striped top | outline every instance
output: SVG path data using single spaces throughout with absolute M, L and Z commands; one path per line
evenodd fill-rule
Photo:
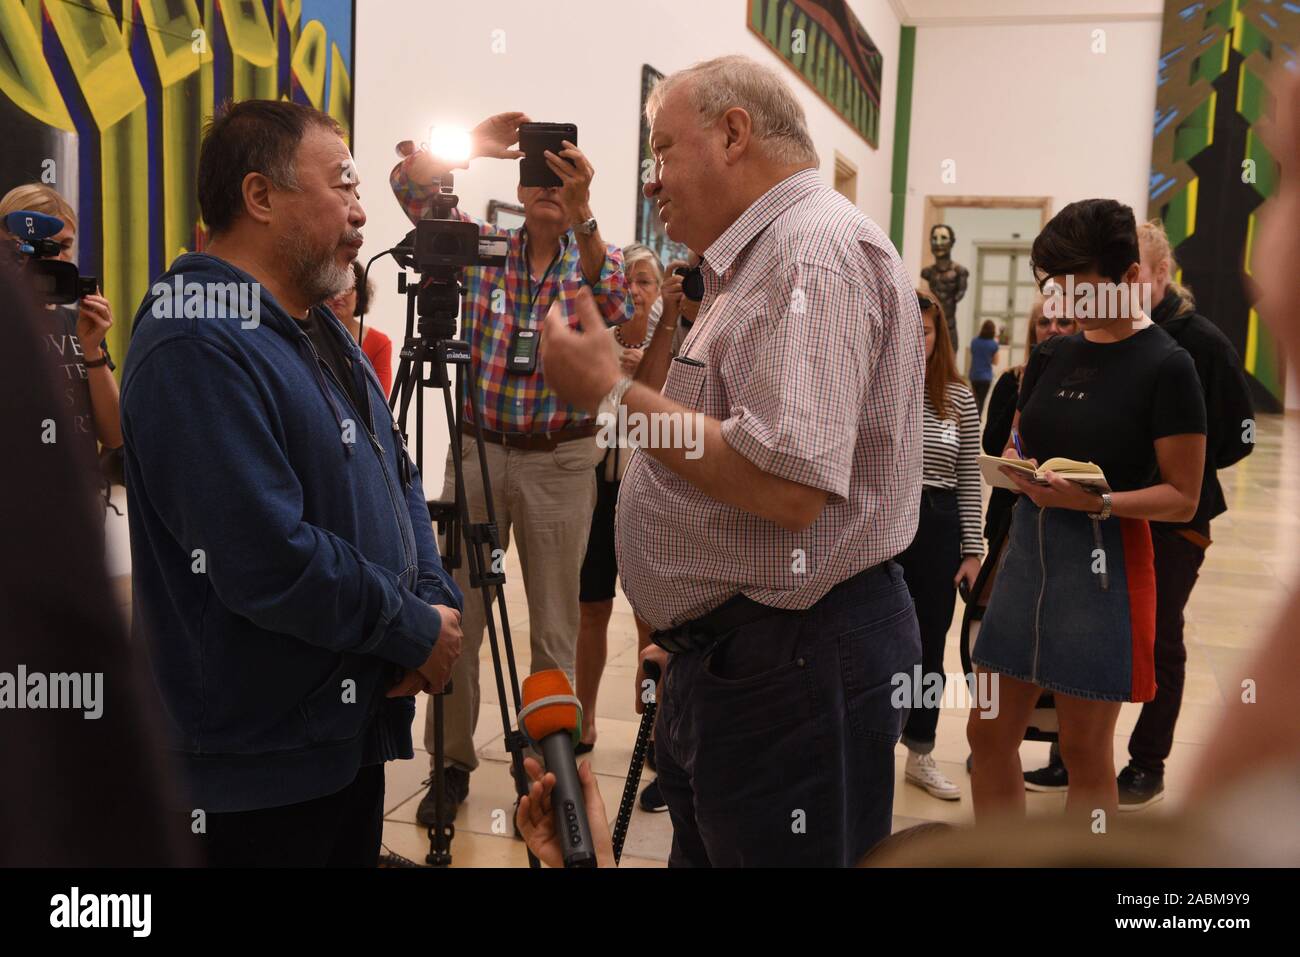
M 980 452 L 980 427 L 974 395 L 966 385 L 958 383 L 950 387 L 952 401 L 958 419 L 940 418 L 927 396 L 924 402 L 923 487 L 957 490 L 963 555 L 983 556 L 984 542 L 981 534 L 982 520 L 982 490 L 978 459 Z

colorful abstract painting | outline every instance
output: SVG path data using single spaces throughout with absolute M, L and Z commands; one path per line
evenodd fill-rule
M 750 30 L 761 39 L 873 148 L 878 147 L 883 63 L 882 55 L 845 0 L 748 0 L 747 22 Z
M 114 355 L 125 355 L 130 319 L 150 283 L 179 253 L 203 248 L 204 234 L 197 203 L 195 175 L 201 131 L 220 103 L 230 99 L 283 98 L 320 108 L 334 117 L 351 137 L 353 108 L 354 2 L 347 0 L 0 0 L 0 124 L 5 144 L 0 153 L 0 194 L 24 182 L 44 182 L 61 192 L 78 212 L 78 266 L 82 273 L 98 277 L 117 318 L 107 343 Z
M 1257 135 L 1256 124 L 1269 108 L 1265 82 L 1278 64 L 1296 70 L 1300 33 L 1300 4 L 1291 0 L 1166 0 L 1159 65 L 1148 214 L 1163 219 L 1181 269 L 1180 281 L 1194 292 L 1200 312 L 1216 323 L 1235 345 L 1251 378 L 1257 406 L 1264 411 L 1281 411 L 1285 394 L 1282 353 L 1253 306 L 1249 286 L 1240 277 L 1251 273 L 1259 208 L 1277 187 L 1276 163 Z

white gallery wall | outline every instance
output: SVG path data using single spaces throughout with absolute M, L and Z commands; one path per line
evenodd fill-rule
M 775 66 L 803 102 L 827 182 L 832 181 L 836 151 L 858 167 L 858 204 L 888 232 L 900 23 L 886 0 L 851 0 L 851 6 L 884 56 L 883 99 L 879 147 L 874 151 L 746 27 L 748 0 L 566 0 L 544 4 L 529 0 L 453 3 L 418 0 L 358 0 L 354 143 L 367 215 L 365 257 L 397 242 L 410 227 L 390 193 L 386 178 L 396 159 L 393 146 L 402 139 L 423 139 L 434 122 L 471 126 L 492 113 L 521 109 L 536 121 L 574 122 L 579 128 L 579 145 L 596 167 L 591 203 L 606 241 L 622 245 L 634 239 L 636 191 L 638 184 L 640 83 L 643 63 L 666 74 L 717 55 L 742 53 Z M 515 202 L 517 163 L 480 159 L 456 178 L 463 209 L 483 217 L 490 199 Z M 403 303 L 395 291 L 391 259 L 371 269 L 379 287 L 372 322 L 399 343 L 404 323 Z M 438 488 L 446 446 L 446 429 L 440 413 L 426 424 L 426 485 L 430 495 Z
M 1161 28 L 1157 17 L 1146 20 L 1078 20 L 1062 23 L 917 27 L 917 35 L 903 259 L 914 276 L 931 260 L 922 224 L 925 195 L 1051 196 L 1053 213 L 1073 200 L 1106 196 L 1131 205 L 1139 217 L 1145 216 L 1156 92 L 1155 83 Z

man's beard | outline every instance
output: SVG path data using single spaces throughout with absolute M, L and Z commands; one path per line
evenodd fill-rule
M 351 288 L 354 279 L 350 265 L 339 265 L 334 257 L 339 244 L 331 244 L 326 249 L 313 248 L 304 231 L 296 230 L 290 233 L 284 249 L 292 283 L 313 306 Z

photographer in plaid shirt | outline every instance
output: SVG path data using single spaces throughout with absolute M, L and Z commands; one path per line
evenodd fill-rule
M 532 671 L 562 668 L 572 680 L 579 619 L 579 577 L 596 496 L 594 467 L 604 453 L 597 446 L 597 426 L 589 412 L 560 400 L 539 373 L 519 374 L 506 371 L 510 343 L 516 329 L 539 329 L 549 308 L 577 328 L 574 305 L 580 290 L 589 295 L 602 327 L 625 322 L 634 313 L 618 248 L 604 244 L 588 202 L 593 166 L 574 145 L 547 156 L 549 166 L 564 182 L 560 187 L 518 187 L 518 197 L 525 209 L 525 226 L 503 230 L 454 211 L 460 219 L 477 223 L 482 234 L 510 239 L 506 266 L 465 269 L 462 327 L 471 347 L 481 406 L 488 468 L 503 547 L 516 535 L 528 605 Z M 464 565 L 454 573 L 466 599 L 463 620 L 464 650 L 453 672 L 453 692 L 445 701 L 446 807 L 456 808 L 468 794 L 469 774 L 478 765 L 473 739 L 479 712 L 479 652 L 486 620 L 481 595 L 470 588 Z M 406 141 L 397 148 L 403 158 L 389 177 L 393 191 L 413 223 L 430 214 L 434 180 L 452 168 Z M 472 131 L 472 157 L 517 158 L 518 127 L 530 120 L 521 112 L 491 116 Z M 476 444 L 470 433 L 460 436 L 471 521 L 486 522 L 486 507 Z M 435 824 L 432 787 L 416 812 L 420 825 Z M 425 747 L 433 753 L 433 709 L 427 709 Z M 443 489 L 454 488 L 454 472 L 449 450 Z
M 573 333 L 560 313 L 547 316 L 541 351 L 547 382 L 561 397 L 592 409 L 608 394 L 635 415 L 702 416 L 703 454 L 646 445 L 633 452 L 616 511 L 618 559 L 632 608 L 655 628 L 654 643 L 669 651 L 655 736 L 658 780 L 674 826 L 670 865 L 849 865 L 890 832 L 896 743 L 904 714 L 891 704 L 892 678 L 920 663 L 920 639 L 914 608 L 895 556 L 909 544 L 917 527 L 921 486 L 923 335 L 916 295 L 896 251 L 874 222 L 822 181 L 801 105 L 776 73 L 744 57 L 730 56 L 697 65 L 662 80 L 646 103 L 658 176 L 646 185 L 673 240 L 703 252 L 704 299 L 679 356 L 667 361 L 667 334 L 655 335 L 634 381 L 624 376 L 600 336 L 601 318 L 587 296 L 579 299 L 584 334 Z

